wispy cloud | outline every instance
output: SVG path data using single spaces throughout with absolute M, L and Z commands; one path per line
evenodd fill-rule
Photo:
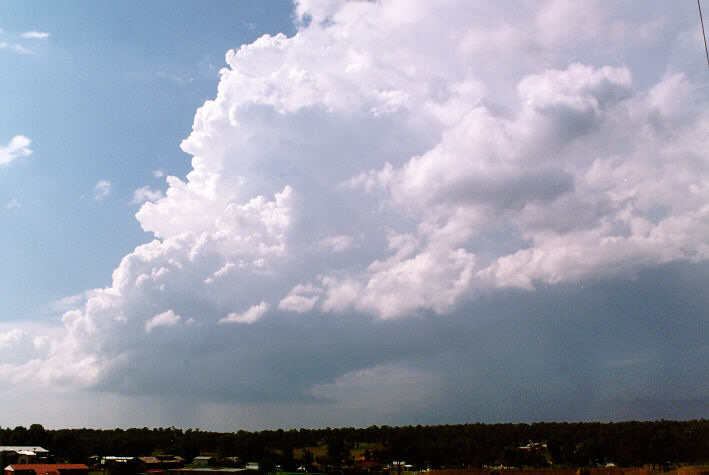
M 19 44 L 14 44 L 9 46 L 11 49 L 18 53 L 23 54 L 35 54 L 36 52 Z
M 20 157 L 30 155 L 32 152 L 29 146 L 31 142 L 30 139 L 22 135 L 17 135 L 11 139 L 7 146 L 0 147 L 0 166 L 8 164 Z
M 17 199 L 18 198 L 12 198 L 9 202 L 5 204 L 4 208 L 8 210 L 13 210 L 21 208 L 21 205 Z
M 22 38 L 29 39 L 44 39 L 49 38 L 50 34 L 46 32 L 36 31 L 28 31 L 21 34 Z
M 147 186 L 135 190 L 133 194 L 132 203 L 135 204 L 139 204 L 148 201 L 156 201 L 164 196 L 160 190 L 155 190 L 151 189 Z
M 99 180 L 94 187 L 94 200 L 101 201 L 111 193 L 112 183 L 106 180 Z
M 33 50 L 22 44 L 18 43 L 10 43 L 6 41 L 2 41 L 0 44 L 0 49 L 6 49 L 17 53 L 30 55 L 31 54 L 36 54 L 36 51 Z M 21 34 L 20 38 L 27 40 L 41 40 L 49 38 L 50 34 L 46 32 L 36 31 L 28 31 Z M 0 33 L 2 33 L 1 29 Z
M 187 77 L 179 76 L 174 74 L 170 74 L 160 71 L 155 74 L 158 78 L 171 80 L 180 83 L 189 83 L 194 81 L 194 77 Z

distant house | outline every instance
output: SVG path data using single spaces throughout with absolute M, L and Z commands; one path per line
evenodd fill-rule
M 541 452 L 546 451 L 547 447 L 547 443 L 545 442 L 536 442 L 528 441 L 530 442 L 526 445 L 518 447 L 518 449 L 523 450 Z
M 140 473 L 145 473 L 151 470 L 161 470 L 162 468 L 161 462 L 158 458 L 151 456 L 144 456 L 142 457 L 134 457 L 130 463 L 132 467 L 132 471 Z
M 46 462 L 49 456 L 49 451 L 39 446 L 0 446 L 0 453 L 4 464 L 26 464 Z
M 159 468 L 167 470 L 172 469 L 183 468 L 185 464 L 185 459 L 179 456 L 171 455 L 156 455 L 155 457 L 160 461 L 161 467 Z
M 396 470 L 397 471 L 403 471 L 401 470 L 407 471 L 411 470 L 414 466 L 412 464 L 408 464 L 404 461 L 393 461 L 392 464 L 392 469 Z
M 5 475 L 88 475 L 89 470 L 88 466 L 81 464 L 13 464 L 5 467 L 4 472 Z
M 110 474 L 115 475 L 125 474 L 134 472 L 137 465 L 135 462 L 135 457 L 119 456 L 103 456 L 100 461 L 100 468 L 107 470 Z
M 171 455 L 157 455 L 155 456 L 151 456 L 135 457 L 131 460 L 130 464 L 134 472 L 143 473 L 147 473 L 151 471 L 163 471 L 184 468 L 184 460 L 182 457 Z
M 352 471 L 367 471 L 365 472 L 374 471 L 382 471 L 383 464 L 373 461 L 360 460 L 356 463 L 350 467 Z
M 103 456 L 100 461 L 100 465 L 105 468 L 109 468 L 113 466 L 126 464 L 132 461 L 136 457 L 126 456 Z
M 247 470 L 244 468 L 231 468 L 201 467 L 199 468 L 185 468 L 170 470 L 168 473 L 171 475 L 239 475 Z
M 231 467 L 238 467 L 242 465 L 241 461 L 239 457 L 233 456 L 227 456 L 221 458 L 220 463 L 222 466 Z
M 216 457 L 210 456 L 196 456 L 192 461 L 192 465 L 199 467 L 206 467 L 213 466 L 217 465 L 217 461 Z

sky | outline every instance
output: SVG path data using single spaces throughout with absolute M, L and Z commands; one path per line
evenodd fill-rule
M 217 430 L 495 422 L 651 420 L 709 418 L 709 107 L 709 77 L 696 2 L 560 0 L 507 2 L 380 0 L 69 2 L 0 1 L 0 380 L 0 425 L 97 428 L 163 426 Z

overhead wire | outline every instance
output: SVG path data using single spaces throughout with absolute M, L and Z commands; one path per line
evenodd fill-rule
M 704 26 L 701 9 L 700 0 L 697 0 L 699 12 L 700 20 L 702 31 L 704 42 L 706 58 L 707 58 L 707 64 L 709 68 L 709 49 L 707 46 L 706 34 L 705 31 Z

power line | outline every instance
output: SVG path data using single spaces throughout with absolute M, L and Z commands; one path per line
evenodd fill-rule
M 709 68 L 709 50 L 707 47 L 707 43 L 705 31 L 703 21 L 701 9 L 700 0 L 697 0 L 702 31 L 704 41 L 706 57 L 707 59 L 707 64 Z

